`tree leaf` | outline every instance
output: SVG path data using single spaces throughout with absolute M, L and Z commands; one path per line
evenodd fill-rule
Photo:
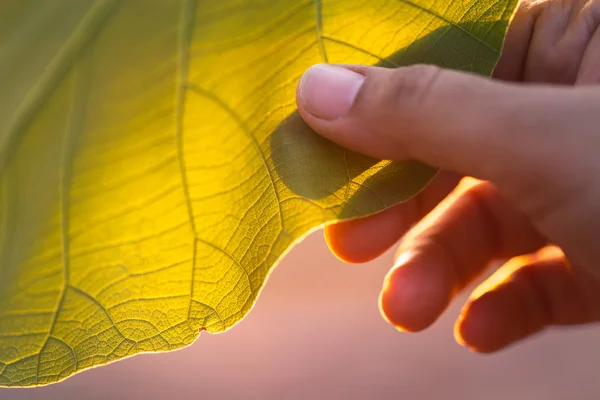
M 174 350 L 191 344 L 203 329 L 216 333 L 230 328 L 248 313 L 273 266 L 292 245 L 316 227 L 338 220 L 368 215 L 416 195 L 436 172 L 415 162 L 400 163 L 375 160 L 344 150 L 313 133 L 295 113 L 294 91 L 305 68 L 317 62 L 375 64 L 390 66 L 427 63 L 489 75 L 496 63 L 516 0 L 292 0 L 215 1 L 115 0 L 0 0 L 0 83 L 4 93 L 0 100 L 0 386 L 49 385 L 82 370 L 143 352 Z

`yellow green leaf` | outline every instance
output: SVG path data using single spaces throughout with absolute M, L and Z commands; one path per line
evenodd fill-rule
M 57 382 L 77 372 L 139 353 L 172 350 L 191 344 L 203 329 L 216 333 L 230 328 L 249 312 L 271 269 L 288 249 L 310 231 L 327 223 L 371 214 L 409 198 L 424 187 L 436 171 L 414 162 L 398 163 L 374 160 L 345 150 L 315 135 L 295 113 L 295 87 L 305 68 L 318 62 L 376 64 L 390 67 L 425 62 L 489 75 L 498 59 L 506 29 L 517 0 L 225 0 L 0 0 L 0 287 L 0 386 L 32 386 Z

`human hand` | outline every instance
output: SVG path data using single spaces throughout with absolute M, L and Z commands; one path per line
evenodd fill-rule
M 315 131 L 347 148 L 382 159 L 403 160 L 413 159 L 440 168 L 440 172 L 430 185 L 415 198 L 376 215 L 327 227 L 325 234 L 332 252 L 348 262 L 366 262 L 383 253 L 404 235 L 412 225 L 428 215 L 402 239 L 395 267 L 388 273 L 380 299 L 381 310 L 389 321 L 401 330 L 420 331 L 434 322 L 456 294 L 482 273 L 492 260 L 512 258 L 473 292 L 457 322 L 455 332 L 458 341 L 478 352 L 493 352 L 549 326 L 578 324 L 600 321 L 600 231 L 600 87 L 600 0 L 523 1 L 511 24 L 501 59 L 491 80 L 464 73 L 425 66 L 391 69 L 357 66 L 314 66 L 305 73 L 298 88 L 297 101 L 300 114 Z M 478 178 L 479 182 L 466 188 L 453 190 L 464 175 Z

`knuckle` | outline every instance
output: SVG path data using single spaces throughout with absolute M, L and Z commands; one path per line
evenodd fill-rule
M 575 60 L 577 60 L 577 57 L 572 57 L 572 49 L 568 48 L 550 47 L 538 53 L 539 60 L 538 61 L 539 65 L 544 66 L 544 75 L 543 79 L 548 82 L 555 83 L 564 83 L 566 84 L 574 82 L 576 77 L 578 64 Z

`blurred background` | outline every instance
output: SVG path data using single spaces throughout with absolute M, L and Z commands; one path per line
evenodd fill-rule
M 346 265 L 330 254 L 319 230 L 297 246 L 274 271 L 252 312 L 230 331 L 217 335 L 203 333 L 196 343 L 188 348 L 170 353 L 140 355 L 106 366 L 86 371 L 56 385 L 34 389 L 0 389 L 0 400 L 139 399 L 397 399 L 530 399 L 600 399 L 600 326 L 551 330 L 494 355 L 473 354 L 456 344 L 453 338 L 453 324 L 465 299 L 460 297 L 433 327 L 420 334 L 400 333 L 386 323 L 379 314 L 377 300 L 383 279 L 392 262 L 393 250 L 371 263 L 360 265 Z

